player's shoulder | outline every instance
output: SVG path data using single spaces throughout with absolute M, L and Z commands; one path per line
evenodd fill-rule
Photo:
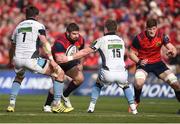
M 66 36 L 64 35 L 66 34 L 59 34 L 57 38 L 56 37 L 56 42 L 66 42 L 67 40 Z
M 29 25 L 37 27 L 44 28 L 45 30 L 45 26 L 41 23 L 38 21 L 34 19 L 26 19 L 28 20 L 24 20 L 18 24 L 20 25 L 18 26 Z
M 79 34 L 79 37 L 77 42 L 81 42 L 79 43 L 82 44 L 86 41 L 85 40 L 83 36 Z
M 69 42 L 65 35 L 66 34 L 61 34 L 56 38 L 55 42 L 56 44 L 60 44 L 64 46 L 67 46 L 65 45 Z
M 45 29 L 45 25 L 38 21 L 34 20 L 34 24 L 39 27 Z
M 134 40 L 142 40 L 146 38 L 146 31 L 143 31 L 139 33 L 134 37 Z

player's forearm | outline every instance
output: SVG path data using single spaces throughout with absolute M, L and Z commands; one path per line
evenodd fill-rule
M 85 49 L 81 50 L 75 54 L 73 56 L 74 59 L 79 59 L 83 57 L 84 57 L 90 53 L 89 49 Z
M 129 54 L 130 59 L 136 63 L 137 63 L 141 60 L 137 57 L 137 54 L 135 52 L 131 50 Z
M 94 50 L 90 48 L 86 48 L 84 49 L 83 49 L 76 53 L 72 56 L 68 56 L 68 60 L 71 61 L 69 60 L 79 59 L 84 57 L 94 51 Z
M 43 44 L 43 49 L 47 55 L 49 59 L 50 60 L 54 60 L 52 54 L 51 50 L 51 46 L 49 42 L 48 41 L 45 36 L 39 36 L 40 39 Z
M 168 43 L 165 47 L 170 51 L 172 52 L 174 57 L 177 55 L 177 51 L 175 47 L 175 46 L 170 43 Z

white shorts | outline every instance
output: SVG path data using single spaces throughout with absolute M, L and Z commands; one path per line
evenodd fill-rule
M 128 80 L 127 82 L 128 77 L 128 73 L 126 69 L 118 70 L 108 70 L 100 69 L 100 71 L 98 77 L 100 81 L 100 83 L 105 85 L 109 85 L 113 83 L 117 83 L 119 87 L 120 86 L 121 88 L 125 88 L 123 87 L 128 86 Z
M 48 64 L 48 60 L 41 58 L 39 58 L 27 59 L 14 57 L 13 60 L 14 58 L 15 68 L 15 72 L 18 73 L 24 73 L 26 69 L 27 69 L 34 72 L 38 73 L 45 74 L 46 69 Z

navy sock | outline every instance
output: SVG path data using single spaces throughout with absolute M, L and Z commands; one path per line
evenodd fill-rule
M 175 91 L 175 94 L 178 101 L 180 102 L 180 91 Z
M 50 106 L 54 98 L 54 94 L 52 94 L 49 90 L 48 94 L 45 104 L 45 106 L 48 105 Z
M 79 85 L 77 85 L 73 82 L 75 81 L 71 81 L 68 86 L 63 93 L 63 94 L 64 97 L 68 97 L 70 93 L 79 87 Z
M 142 90 L 143 89 L 137 89 L 135 86 L 134 89 L 135 100 L 138 104 L 140 102 L 140 98 Z

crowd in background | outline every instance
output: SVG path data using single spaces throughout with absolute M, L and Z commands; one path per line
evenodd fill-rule
M 97 38 L 103 35 L 103 21 L 109 18 L 116 19 L 119 25 L 118 29 L 118 33 L 124 40 L 126 44 L 127 51 L 132 40 L 134 36 L 144 30 L 145 26 L 145 20 L 150 17 L 158 19 L 160 28 L 170 37 L 171 41 L 176 47 L 178 51 L 177 57 L 173 59 L 168 60 L 164 54 L 164 59 L 169 65 L 173 65 L 176 69 L 180 68 L 180 56 L 180 17 L 178 16 L 180 4 L 177 0 L 154 0 L 156 1 L 148 0 L 0 0 L 0 68 L 9 68 L 13 66 L 10 63 L 9 55 L 10 43 L 10 37 L 15 26 L 21 21 L 25 19 L 24 14 L 24 8 L 29 5 L 34 5 L 40 10 L 39 21 L 45 25 L 47 29 L 47 36 L 49 40 L 52 44 L 58 35 L 62 34 L 65 30 L 68 23 L 72 22 L 76 22 L 80 27 L 80 33 L 85 39 L 86 46 L 89 46 L 90 43 Z M 97 69 L 100 62 L 98 53 L 93 53 L 84 59 L 84 67 L 88 69 Z M 135 65 L 128 57 L 128 51 L 126 55 L 126 63 L 129 70 L 133 72 Z

